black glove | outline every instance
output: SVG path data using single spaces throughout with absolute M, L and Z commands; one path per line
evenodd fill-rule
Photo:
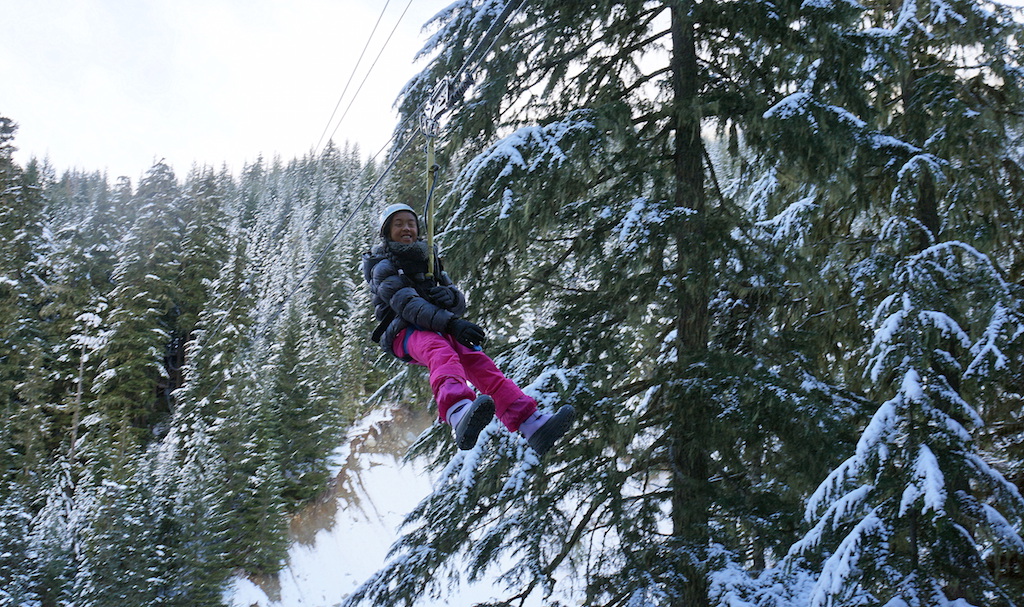
M 457 301 L 457 296 L 455 291 L 452 287 L 438 285 L 428 289 L 426 295 L 428 299 L 440 307 L 446 309 L 453 308 Z
M 457 341 L 469 347 L 480 346 L 486 337 L 483 329 L 477 325 L 464 319 L 455 318 L 448 323 L 448 332 L 454 336 Z

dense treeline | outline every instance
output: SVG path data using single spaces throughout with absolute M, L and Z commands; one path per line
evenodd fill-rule
M 238 178 L 203 167 L 179 179 L 165 163 L 156 163 L 134 187 L 125 177 L 112 184 L 102 174 L 71 172 L 58 176 L 34 160 L 24 169 L 13 163 L 15 124 L 4 117 L 0 161 L 2 339 L 0 343 L 0 465 L 0 605 L 217 605 L 231 571 L 272 572 L 280 568 L 287 545 L 287 516 L 327 486 L 331 456 L 347 424 L 363 411 L 365 392 L 380 383 L 374 366 L 379 354 L 364 338 L 370 319 L 365 305 L 357 259 L 371 231 L 355 229 L 345 243 L 327 250 L 326 244 L 376 177 L 374 164 L 360 161 L 358 149 L 329 147 L 315 158 L 248 165 Z M 328 251 L 299 288 L 317 253 Z M 354 220 L 364 228 L 366 209 Z

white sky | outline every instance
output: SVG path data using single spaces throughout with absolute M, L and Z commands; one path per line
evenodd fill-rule
M 111 180 L 126 174 L 135 183 L 156 160 L 164 159 L 182 179 L 195 163 L 217 167 L 227 164 L 236 174 L 244 163 L 277 155 L 286 161 L 310 152 L 317 144 L 378 18 L 384 14 L 327 134 L 328 138 L 378 53 L 384 51 L 334 137 L 339 145 L 347 140 L 359 144 L 365 158 L 385 145 L 398 118 L 392 107 L 399 90 L 425 63 L 412 61 L 428 35 L 420 30 L 424 23 L 453 0 L 0 0 L 0 114 L 17 122 L 15 161 L 24 166 L 30 157 L 47 158 L 59 173 L 70 168 L 106 171 Z M 384 42 L 397 23 L 397 30 L 385 48 Z

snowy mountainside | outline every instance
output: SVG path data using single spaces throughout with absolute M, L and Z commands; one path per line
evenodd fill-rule
M 330 492 L 305 508 L 292 519 L 287 563 L 278 575 L 265 578 L 234 577 L 225 592 L 223 601 L 230 607 L 335 607 L 383 565 L 405 515 L 430 493 L 433 479 L 426 469 L 426 461 L 404 461 L 403 457 L 418 435 L 429 427 L 433 420 L 430 413 L 386 406 L 372 412 L 349 431 L 346 441 L 336 452 L 336 477 Z M 417 607 L 442 607 L 455 603 L 469 605 L 494 599 L 494 594 L 485 583 L 454 589 L 448 597 L 426 598 Z M 526 606 L 541 606 L 538 598 Z

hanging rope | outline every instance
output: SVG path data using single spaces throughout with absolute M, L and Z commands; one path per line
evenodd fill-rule
M 440 166 L 434 162 L 434 144 L 436 137 L 428 137 L 427 147 L 428 145 L 427 161 L 428 167 L 427 192 L 426 207 L 425 212 L 427 227 L 427 248 L 428 252 L 433 251 L 434 221 L 434 206 L 432 202 L 437 180 L 436 176 Z M 428 262 L 427 279 L 434 279 L 434 266 L 435 258 L 433 254 L 428 254 Z
M 421 117 L 421 130 L 426 139 L 427 194 L 424 213 L 426 223 L 427 261 L 427 278 L 431 280 L 434 276 L 433 238 L 434 234 L 434 207 L 432 203 L 439 167 L 436 162 L 435 152 L 436 140 L 439 135 L 440 129 L 439 116 L 448 105 L 449 84 L 447 79 L 443 79 L 434 89 Z
M 472 74 L 489 52 L 510 23 L 512 14 L 524 4 L 526 0 L 510 0 L 488 30 L 469 54 L 453 78 L 444 77 L 437 83 L 427 99 L 413 112 L 420 112 L 420 129 L 426 138 L 427 195 L 424 210 L 427 250 L 432 252 L 435 227 L 433 197 L 436 185 L 439 166 L 436 162 L 435 153 L 436 140 L 440 133 L 440 118 L 456 101 L 460 101 L 466 91 L 475 81 Z M 434 278 L 434 254 L 428 254 L 427 278 Z

